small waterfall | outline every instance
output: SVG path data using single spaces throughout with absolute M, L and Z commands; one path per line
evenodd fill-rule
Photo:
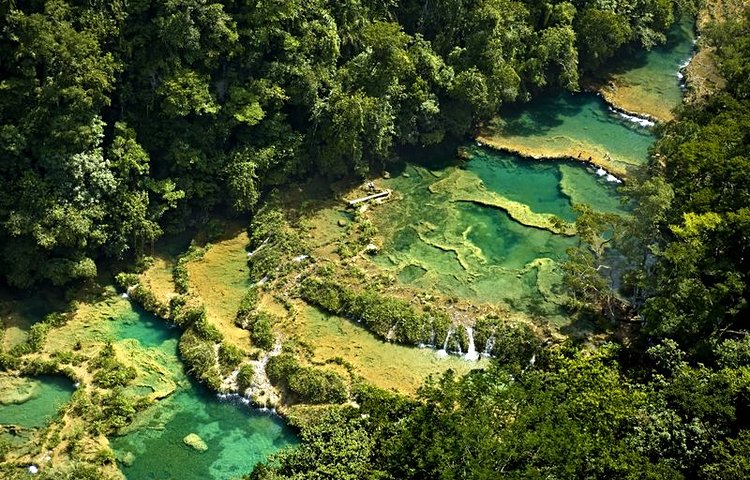
M 476 350 L 474 339 L 473 331 L 473 327 L 466 327 L 466 329 L 468 340 L 468 347 L 467 352 L 464 357 L 467 361 L 477 361 L 479 358 L 479 354 Z
M 496 342 L 495 337 L 489 337 L 486 342 L 484 350 L 482 353 L 483 356 L 490 357 L 491 355 Z
M 449 329 L 443 344 L 442 349 L 438 350 L 437 355 L 438 357 L 442 358 L 447 357 L 448 353 L 447 350 L 447 346 L 450 338 L 453 332 L 451 329 Z

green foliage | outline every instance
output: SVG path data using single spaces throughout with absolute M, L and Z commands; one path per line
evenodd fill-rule
M 301 366 L 291 354 L 283 353 L 269 359 L 266 369 L 268 377 L 272 384 L 284 387 L 294 400 L 304 403 L 318 404 L 327 403 L 343 403 L 348 397 L 346 386 L 343 379 L 334 372 L 312 367 Z
M 132 367 L 123 365 L 116 357 L 113 345 L 111 343 L 107 343 L 95 358 L 90 361 L 89 370 L 94 372 L 94 384 L 102 388 L 111 389 L 117 387 L 122 387 L 127 385 L 136 377 L 137 371 Z
M 286 450 L 276 456 L 277 464 L 260 464 L 248 478 L 255 480 L 267 480 L 287 478 L 333 478 L 345 480 L 357 480 L 365 478 L 379 478 L 368 474 L 374 469 L 371 463 L 372 454 L 376 447 L 375 442 L 363 426 L 363 422 L 355 409 L 328 409 L 315 424 L 302 431 L 302 445 L 298 448 Z
M 249 287 L 242 299 L 236 315 L 235 323 L 239 325 L 243 325 L 250 315 L 255 312 L 259 298 L 257 287 Z
M 214 347 L 215 343 L 204 338 L 198 334 L 192 329 L 188 329 L 181 337 L 179 343 L 179 352 L 190 373 L 212 390 L 217 391 L 221 388 L 221 379 L 217 355 Z
M 283 212 L 278 208 L 277 201 L 272 198 L 258 212 L 253 218 L 249 229 L 250 243 L 249 249 L 251 250 L 248 262 L 251 281 L 258 282 L 265 279 L 266 281 L 283 276 L 294 268 L 295 263 L 290 261 L 294 257 L 306 252 L 306 246 L 301 234 L 297 229 L 291 228 Z
M 175 264 L 172 274 L 176 292 L 180 294 L 187 294 L 189 290 L 189 276 L 187 264 L 192 261 L 201 259 L 205 254 L 206 249 L 191 244 L 187 251 L 182 255 L 180 257 Z
M 322 0 L 256 3 L 183 1 L 110 3 L 52 0 L 3 3 L 0 48 L 3 73 L 0 95 L 0 173 L 7 188 L 0 199 L 0 255 L 6 268 L 3 275 L 11 285 L 25 287 L 44 281 L 59 285 L 96 276 L 102 261 L 144 254 L 165 231 L 188 227 L 195 215 L 226 207 L 238 213 L 259 211 L 261 194 L 276 185 L 312 174 L 336 177 L 383 169 L 400 145 L 434 145 L 449 135 L 463 136 L 509 101 L 527 99 L 543 87 L 577 90 L 580 73 L 597 69 L 609 58 L 634 45 L 650 46 L 664 41 L 664 33 L 687 2 L 674 0 L 531 2 L 509 0 L 372 1 L 337 2 Z M 735 49 L 722 50 L 724 74 L 742 91 L 742 42 Z M 258 281 L 280 264 L 270 249 L 256 260 L 253 275 Z M 187 290 L 179 267 L 176 277 L 180 294 Z M 724 34 L 743 39 L 741 27 Z
M 527 325 L 519 323 L 511 323 L 506 319 L 483 317 L 476 320 L 474 331 L 474 336 L 478 351 L 483 351 L 482 345 L 493 347 L 487 352 L 500 364 L 510 369 L 514 367 L 525 367 L 534 355 L 540 353 L 541 349 L 539 338 Z
M 593 351 L 583 351 L 574 347 L 548 348 L 535 365 L 511 373 L 499 363 L 459 379 L 449 371 L 440 380 L 430 382 L 421 390 L 419 402 L 411 403 L 372 388 L 358 388 L 355 393 L 360 408 L 330 410 L 317 421 L 303 428 L 300 448 L 280 454 L 274 463 L 258 467 L 251 478 L 316 478 L 329 468 L 348 478 L 535 478 L 545 475 L 557 478 L 697 478 L 699 470 L 709 478 L 740 478 L 747 469 L 745 432 L 720 444 L 713 444 L 710 436 L 725 433 L 732 411 L 726 407 L 741 398 L 748 382 L 739 371 L 718 373 L 682 365 L 673 381 L 657 375 L 652 383 L 642 384 L 633 381 L 618 365 L 619 348 L 610 344 Z M 734 380 L 721 383 L 729 375 Z
M 747 42 L 750 13 L 746 13 L 709 31 L 709 37 L 720 45 L 717 59 L 727 77 L 726 91 L 713 95 L 702 104 L 683 107 L 677 120 L 667 125 L 654 149 L 659 156 L 666 159 L 664 168 L 653 168 L 651 174 L 657 178 L 634 189 L 636 201 L 646 200 L 633 225 L 627 250 L 638 252 L 636 278 L 627 278 L 639 296 L 647 334 L 662 338 L 672 338 L 690 353 L 710 357 L 711 345 L 728 332 L 747 331 L 749 293 L 747 275 L 750 265 L 746 252 L 749 248 L 750 206 L 750 144 L 746 135 L 750 124 L 750 100 L 744 92 L 745 77 L 732 75 L 732 70 L 750 62 L 750 53 L 734 48 Z
M 275 317 L 272 315 L 261 312 L 255 316 L 254 320 L 249 327 L 251 335 L 251 340 L 255 346 L 264 350 L 270 350 L 274 348 L 275 342 L 275 336 L 273 330 L 273 325 Z
M 302 283 L 300 293 L 303 299 L 332 313 L 357 321 L 363 322 L 367 328 L 377 335 L 385 339 L 410 344 L 428 343 L 447 332 L 449 321 L 445 315 L 437 312 L 433 314 L 418 312 L 407 302 L 398 298 L 385 296 L 373 291 L 357 292 L 332 279 L 323 279 L 316 277 L 307 277 Z
M 224 374 L 232 371 L 240 364 L 245 354 L 240 349 L 233 345 L 223 342 L 222 342 L 219 348 L 218 355 L 218 360 Z
M 252 384 L 255 372 L 255 370 L 252 364 L 245 364 L 241 366 L 237 376 L 237 383 L 240 394 L 243 394 Z

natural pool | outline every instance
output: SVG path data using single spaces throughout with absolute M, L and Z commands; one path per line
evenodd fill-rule
M 464 146 L 464 153 L 470 160 L 462 162 L 448 151 L 440 152 L 423 166 L 409 165 L 401 174 L 382 182 L 397 193 L 395 200 L 382 206 L 374 219 L 385 241 L 382 253 L 374 259 L 381 267 L 392 270 L 403 283 L 438 292 L 490 303 L 504 303 L 515 309 L 544 316 L 556 323 L 564 323 L 559 306 L 561 300 L 558 290 L 561 275 L 555 265 L 565 258 L 566 249 L 578 244 L 575 237 L 532 226 L 537 221 L 525 219 L 526 213 L 510 215 L 503 209 L 494 207 L 500 197 L 529 206 L 532 214 L 552 215 L 567 223 L 576 218 L 573 203 L 588 203 L 601 212 L 625 213 L 613 184 L 590 168 L 574 162 L 528 160 L 509 154 L 474 146 Z
M 16 377 L 0 376 L 0 425 L 13 425 L 25 428 L 39 428 L 45 426 L 57 413 L 59 408 L 69 401 L 74 390 L 74 384 L 68 379 L 61 376 Z
M 605 95 L 624 110 L 648 114 L 660 120 L 668 120 L 672 118 L 671 111 L 681 102 L 683 93 L 681 86 L 682 74 L 680 70 L 687 65 L 693 55 L 695 38 L 694 27 L 695 19 L 686 15 L 681 21 L 677 22 L 668 33 L 666 44 L 657 46 L 648 52 L 642 50 L 630 58 L 624 59 L 614 67 L 610 80 L 617 87 L 613 90 L 605 87 Z
M 619 176 L 625 175 L 630 168 L 645 164 L 648 157 L 648 150 L 655 138 L 652 132 L 641 123 L 631 121 L 609 109 L 599 96 L 592 94 L 558 93 L 538 96 L 528 103 L 507 108 L 485 128 L 479 138 L 484 143 L 503 150 L 518 152 L 523 155 L 538 158 L 568 158 L 592 161 Z
M 130 349 L 145 349 L 152 355 L 159 355 L 161 365 L 171 371 L 178 388 L 173 394 L 159 401 L 142 415 L 123 435 L 110 439 L 126 478 L 133 480 L 171 478 L 190 479 L 225 479 L 237 477 L 249 472 L 253 466 L 281 448 L 296 443 L 296 437 L 277 416 L 251 408 L 243 403 L 223 400 L 188 378 L 178 357 L 177 347 L 179 331 L 170 327 L 164 322 L 141 310 L 125 309 L 114 321 L 114 341 L 130 343 Z M 206 452 L 199 452 L 185 445 L 182 439 L 192 433 L 197 434 L 208 446 Z

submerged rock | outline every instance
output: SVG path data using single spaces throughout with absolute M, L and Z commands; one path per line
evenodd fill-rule
M 183 439 L 184 444 L 188 446 L 194 450 L 201 453 L 207 451 L 208 447 L 204 440 L 201 437 L 194 433 L 191 433 L 186 436 Z
M 118 459 L 123 465 L 127 467 L 132 466 L 135 461 L 135 454 L 132 452 L 128 451 L 121 455 Z

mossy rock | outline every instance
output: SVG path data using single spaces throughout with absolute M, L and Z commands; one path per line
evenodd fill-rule
M 119 458 L 116 459 L 125 466 L 129 467 L 133 465 L 135 461 L 135 454 L 132 452 L 128 451 L 117 457 Z
M 21 377 L 15 377 L 8 375 L 2 375 L 0 378 L 0 405 L 6 405 L 21 404 L 36 397 L 39 393 L 39 387 L 37 383 L 27 378 Z
M 204 440 L 201 437 L 194 433 L 191 433 L 183 438 L 183 442 L 189 447 L 196 451 L 201 453 L 207 451 L 208 447 Z

